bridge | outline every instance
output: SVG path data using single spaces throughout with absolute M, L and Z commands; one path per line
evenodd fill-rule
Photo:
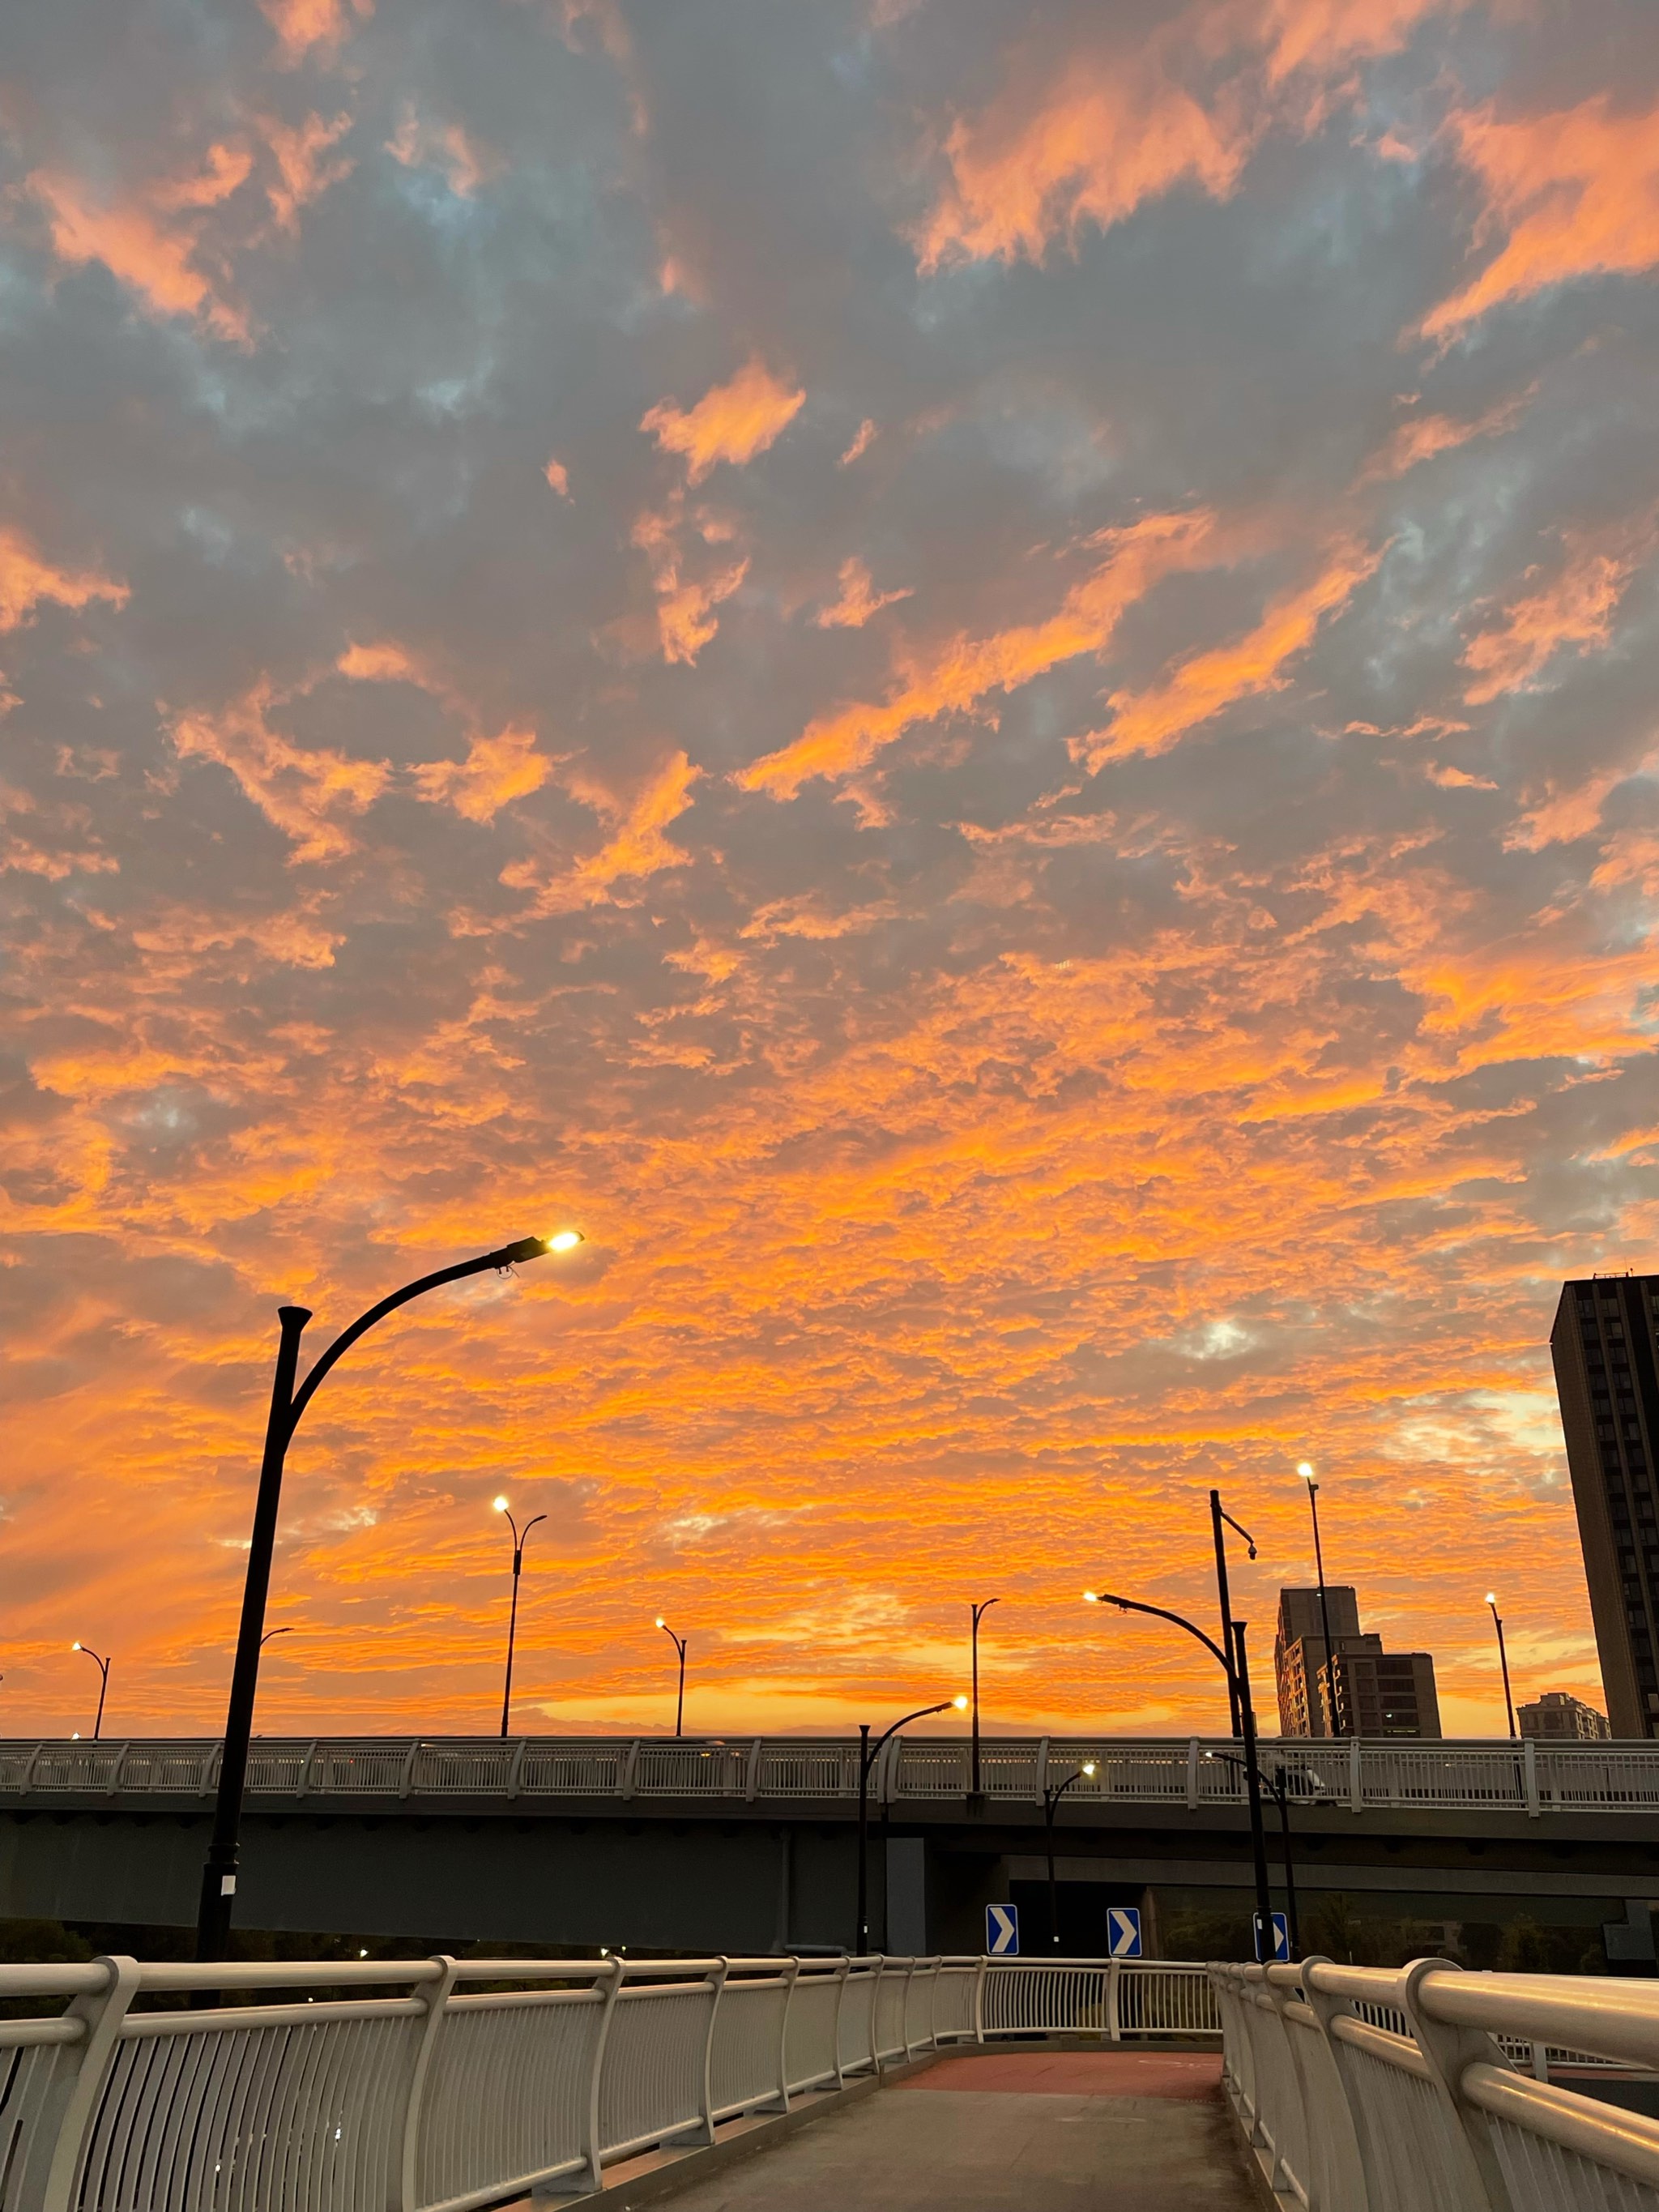
M 750 1954 L 842 1947 L 853 1935 L 859 1784 L 857 1741 L 835 1738 L 669 1739 L 258 1739 L 250 1770 L 239 1921 L 264 1929 L 679 1950 Z M 1061 1935 L 1069 1949 L 1103 1950 L 1107 1906 L 1244 1904 L 1252 1881 L 1243 1790 L 1230 1740 L 994 1739 L 983 1744 L 977 1793 L 961 1739 L 895 1738 L 870 1776 L 876 1928 L 907 1953 L 981 1942 L 984 1905 L 1012 1898 L 1047 1934 L 1045 1790 L 1074 1776 L 1053 1822 Z M 1285 1741 L 1264 1743 L 1263 1765 L 1287 1778 L 1298 1893 L 1346 1894 L 1381 1915 L 1448 1920 L 1510 1918 L 1517 1911 L 1589 1927 L 1641 1922 L 1659 1895 L 1659 1746 Z M 220 1749 L 213 1740 L 0 1742 L 0 1913 L 139 1925 L 191 1923 Z
M 673 2197 L 687 2212 L 759 2212 L 787 2200 L 797 2212 L 1240 2212 L 1269 2200 L 1327 2212 L 1650 2212 L 1659 2201 L 1659 2123 L 1629 2107 L 1656 2082 L 1659 1990 L 1651 1984 L 1463 1973 L 1432 1958 L 1392 1974 L 1311 1960 L 1291 1968 L 1123 1966 L 1093 1960 L 1018 1964 L 973 1957 L 535 1961 L 442 1957 L 376 1963 L 185 1966 L 110 1956 L 82 1965 L 0 1965 L 0 2203 L 11 2212 L 451 2212 L 604 2198 L 614 2212 Z

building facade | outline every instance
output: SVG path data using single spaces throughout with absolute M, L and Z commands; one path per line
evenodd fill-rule
M 1516 1708 L 1516 1721 L 1521 1736 L 1559 1741 L 1590 1741 L 1608 1740 L 1612 1733 L 1607 1717 L 1597 1710 L 1567 1692 L 1544 1692 L 1535 1702 Z
M 1354 1587 L 1326 1584 L 1322 1605 L 1318 1588 L 1285 1589 L 1280 1591 L 1274 1658 L 1281 1734 L 1287 1736 L 1440 1736 L 1441 1731 L 1432 1657 L 1425 1653 L 1387 1654 L 1379 1634 L 1362 1630 Z M 1330 1649 L 1324 1638 L 1328 1620 Z
M 1659 1380 L 1655 1374 L 1659 1276 L 1579 1278 L 1565 1284 L 1550 1338 L 1562 1423 L 1612 1735 L 1621 1739 L 1659 1736 L 1659 1518 L 1656 1518 L 1655 1449 L 1659 1442 Z

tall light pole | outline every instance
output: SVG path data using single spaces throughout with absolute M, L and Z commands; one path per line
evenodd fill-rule
M 532 1237 L 424 1276 L 376 1303 L 339 1334 L 314 1363 L 303 1383 L 295 1388 L 301 1337 L 312 1316 L 310 1310 L 289 1305 L 278 1309 L 279 1337 L 221 1759 L 212 1832 L 204 1871 L 197 1934 L 198 1961 L 217 1961 L 225 1956 L 238 1875 L 241 1810 L 251 1743 L 260 1650 L 287 1449 L 318 1388 L 341 1357 L 367 1332 L 393 1311 L 431 1290 L 490 1269 L 502 1271 L 552 1252 L 568 1252 L 583 1241 L 580 1232 L 569 1229 L 549 1237 Z
M 984 1613 L 1000 1600 L 994 1598 L 971 1604 L 971 1724 L 970 1792 L 976 1798 L 981 1792 L 980 1716 L 978 1644 L 980 1623 Z
M 889 1727 L 872 1746 L 870 1741 L 870 1723 L 860 1723 L 860 1756 L 857 1886 L 857 1929 L 854 1956 L 868 1956 L 868 1781 L 872 1765 L 889 1740 L 912 1721 L 948 1710 L 965 1711 L 969 1700 L 963 1695 L 908 1713 Z
M 1094 1778 L 1097 1765 L 1092 1760 L 1083 1763 L 1059 1786 L 1045 1785 L 1043 1792 L 1049 1926 L 1051 1948 L 1058 1951 L 1060 1943 L 1058 1924 L 1054 1842 L 1054 1823 L 1056 1809 L 1062 1796 L 1079 1780 Z
M 1512 1740 L 1518 1739 L 1518 1735 L 1511 1695 L 1510 1674 L 1508 1669 L 1504 1623 L 1498 1611 L 1495 1593 L 1487 1592 L 1486 1601 L 1492 1613 L 1497 1636 L 1509 1733 Z
M 548 1516 L 540 1513 L 526 1522 L 521 1532 L 509 1508 L 509 1501 L 502 1495 L 493 1500 L 493 1510 L 505 1516 L 513 1535 L 512 1587 L 501 1734 L 502 1740 L 508 1736 L 517 1612 L 525 1543 L 531 1530 Z
M 1307 1483 L 1315 1544 L 1317 1582 L 1325 1660 L 1325 1699 L 1328 1734 L 1334 1738 L 1339 1735 L 1334 1686 L 1334 1655 L 1331 1638 L 1316 1501 L 1319 1487 L 1312 1465 L 1305 1461 L 1298 1464 L 1297 1473 Z
M 1282 1764 L 1271 1775 L 1263 1771 L 1261 1780 L 1276 1802 L 1279 1817 L 1286 1901 L 1287 1933 L 1292 1961 L 1300 1959 L 1299 1919 L 1293 1875 L 1291 1830 L 1289 1815 L 1289 1773 Z M 1206 1759 L 1219 1759 L 1243 1773 L 1243 1762 L 1231 1753 L 1206 1752 Z M 1322 1786 L 1316 1776 L 1310 1778 L 1316 1787 Z
M 1224 1524 L 1233 1528 L 1247 1543 L 1249 1559 L 1253 1562 L 1257 1557 L 1257 1547 L 1247 1530 L 1222 1508 L 1218 1490 L 1212 1488 L 1209 1492 L 1221 1623 L 1221 1649 L 1226 1656 L 1231 1735 L 1236 1739 L 1240 1735 L 1241 1722 L 1237 1687 L 1231 1659 L 1232 1627 L 1224 1529 Z
M 78 1640 L 74 1643 L 72 1649 L 87 1656 L 98 1666 L 100 1673 L 100 1686 L 93 1737 L 95 1741 L 100 1739 L 105 1707 L 111 1658 L 107 1656 L 102 1656 Z
M 1240 1700 L 1243 1752 L 1257 1905 L 1256 1917 L 1257 1951 L 1260 1957 L 1270 1960 L 1272 1922 L 1255 1717 L 1250 1694 L 1245 1644 L 1246 1623 L 1235 1620 L 1233 1666 L 1231 1669 L 1219 1645 L 1194 1623 L 1171 1610 L 1115 1595 L 1087 1590 L 1083 1594 L 1086 1602 L 1115 1605 L 1120 1609 L 1162 1619 L 1182 1629 L 1206 1647 L 1230 1677 L 1236 1673 Z
M 676 1718 L 674 1734 L 677 1739 L 682 1737 L 684 1686 L 688 1638 L 678 1635 L 669 1626 L 663 1616 L 658 1616 L 654 1625 L 668 1636 L 678 1653 L 678 1672 Z

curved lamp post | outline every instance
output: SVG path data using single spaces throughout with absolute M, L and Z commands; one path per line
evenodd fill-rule
M 100 1739 L 105 1707 L 111 1658 L 99 1655 L 89 1647 L 78 1640 L 74 1643 L 72 1649 L 87 1656 L 98 1666 L 100 1673 L 100 1686 L 93 1738 L 95 1741 Z
M 889 1727 L 872 1746 L 870 1723 L 860 1723 L 858 1836 L 857 1931 L 854 1956 L 868 1956 L 867 1848 L 868 1832 L 868 1780 L 874 1761 L 890 1738 L 912 1722 L 947 1710 L 967 1711 L 969 1699 L 961 1694 L 952 1698 L 908 1713 Z
M 1045 1785 L 1043 1792 L 1048 1905 L 1051 1947 L 1057 1950 L 1060 1945 L 1057 1909 L 1054 1843 L 1054 1820 L 1060 1800 L 1079 1780 L 1093 1778 L 1097 1771 L 1097 1763 L 1091 1759 L 1082 1764 L 1059 1786 Z
M 984 1613 L 1000 1600 L 994 1597 L 989 1600 L 971 1604 L 971 1723 L 970 1793 L 977 1798 L 981 1790 L 979 1668 L 978 1663 L 978 1644 L 980 1624 Z
M 286 1451 L 316 1390 L 342 1356 L 368 1331 L 396 1310 L 439 1286 L 493 1269 L 501 1271 L 552 1252 L 567 1252 L 584 1241 L 580 1232 L 568 1229 L 549 1237 L 531 1237 L 418 1279 L 378 1302 L 343 1330 L 316 1360 L 303 1382 L 295 1388 L 301 1335 L 313 1316 L 309 1309 L 291 1305 L 278 1309 L 280 1332 L 218 1778 L 212 1834 L 204 1867 L 198 1921 L 197 1957 L 204 1963 L 223 1959 L 226 1951 L 239 1867 L 240 1814 L 249 1756 L 260 1651 Z
M 513 1579 L 501 1732 L 503 1740 L 509 1734 L 510 1706 L 518 1602 L 525 1543 L 531 1530 L 548 1516 L 540 1513 L 527 1522 L 520 1532 L 504 1495 L 493 1500 L 493 1509 L 505 1516 L 513 1534 L 514 1547 L 512 1572 Z
M 1504 1623 L 1498 1611 L 1495 1593 L 1487 1592 L 1486 1600 L 1492 1616 L 1498 1641 L 1509 1733 L 1511 1740 L 1517 1740 L 1518 1735 L 1511 1695 L 1510 1673 L 1508 1669 Z
M 678 1658 L 678 1686 L 676 1721 L 674 1733 L 676 1739 L 681 1738 L 683 1732 L 684 1695 L 687 1651 L 689 1638 L 677 1634 L 668 1625 L 663 1616 L 655 1618 L 655 1626 L 668 1636 L 676 1649 Z
M 1335 1688 L 1334 1654 L 1331 1637 L 1316 1500 L 1319 1486 L 1312 1464 L 1305 1461 L 1298 1463 L 1297 1472 L 1307 1485 L 1316 1553 L 1316 1577 L 1324 1652 L 1325 1695 L 1323 1701 L 1327 1717 L 1327 1733 L 1334 1739 L 1340 1732 L 1338 1723 Z
M 1226 1656 L 1231 1735 L 1236 1739 L 1240 1735 L 1241 1720 L 1237 1685 L 1231 1657 L 1233 1638 L 1224 1526 L 1231 1528 L 1247 1543 L 1248 1557 L 1253 1563 L 1258 1556 L 1255 1540 L 1222 1506 L 1218 1490 L 1212 1488 L 1209 1492 L 1221 1623 L 1221 1649 Z
M 1205 1646 L 1230 1677 L 1237 1673 L 1257 1906 L 1256 1948 L 1259 1959 L 1272 1960 L 1272 1912 L 1261 1796 L 1261 1783 L 1253 1704 L 1250 1694 L 1245 1642 L 1246 1621 L 1234 1620 L 1234 1666 L 1230 1669 L 1220 1646 L 1193 1622 L 1170 1610 L 1113 1594 L 1085 1591 L 1085 1601 L 1115 1605 L 1120 1609 L 1161 1619 L 1180 1627 Z

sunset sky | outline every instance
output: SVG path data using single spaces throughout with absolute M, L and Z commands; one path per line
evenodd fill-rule
M 318 1396 L 290 1458 L 258 1726 L 267 1733 L 486 1731 L 497 1725 L 511 1548 L 491 1498 L 549 1517 L 530 1539 L 518 1672 L 521 1727 L 600 1734 L 672 1726 L 671 1623 L 691 1639 L 687 1726 L 707 1732 L 847 1728 L 966 1687 L 968 1601 L 999 1595 L 982 1650 L 987 1727 L 1184 1733 L 1225 1721 L 1218 1670 L 1172 1632 L 1081 1606 L 1089 1583 L 1212 1615 L 1208 1486 L 1261 1544 L 1235 1577 L 1267 1715 L 1276 1589 L 1313 1574 L 1301 1458 L 1318 1466 L 1328 1566 L 1391 1645 L 1434 1651 L 1449 1733 L 1504 1727 L 1486 1590 L 1501 1592 L 1517 1691 L 1601 1695 L 1546 1343 L 1563 1275 L 1659 1266 L 1655 1012 L 1659 773 L 1659 20 L 1650 0 L 59 0 L 10 13 L 0 49 L 0 898 L 4 898 L 0 1730 L 89 1729 L 98 1681 L 75 1638 L 113 1654 L 107 1731 L 212 1733 L 221 1726 L 279 1302 L 313 1306 L 309 1352 L 386 1289 L 471 1252 L 574 1222 L 584 1249 L 433 1297 L 360 1346 Z

